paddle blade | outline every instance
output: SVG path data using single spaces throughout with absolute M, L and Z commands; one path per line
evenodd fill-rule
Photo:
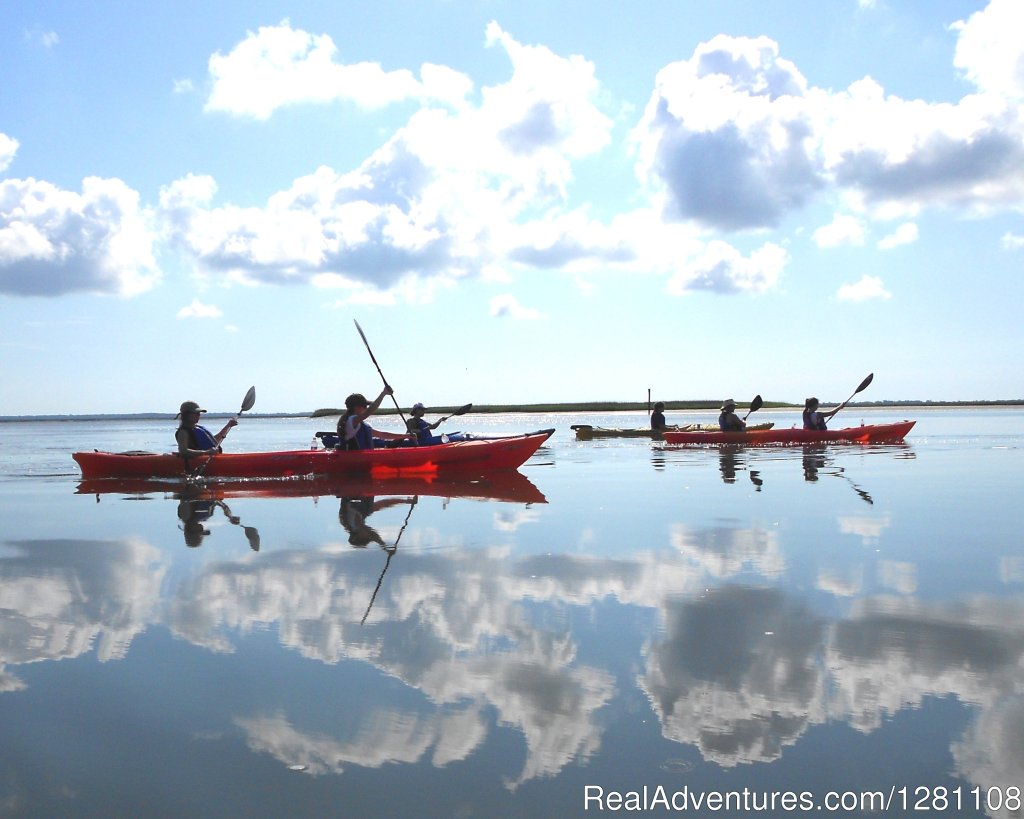
M 751 402 L 748 410 L 744 417 L 744 421 L 751 413 L 760 409 L 763 404 L 762 397 L 758 393 Z
M 873 379 L 873 372 L 865 378 L 857 388 L 854 393 L 854 395 L 862 391 L 868 387 L 871 383 Z
M 255 386 L 251 386 L 244 397 L 239 414 L 240 414 L 249 410 L 254 406 L 256 395 L 255 390 Z
M 369 349 L 368 341 L 364 332 L 359 324 L 357 320 L 354 319 L 354 323 L 356 327 L 358 332 L 367 348 Z
M 473 405 L 472 403 L 468 403 L 452 412 L 448 417 L 460 416 L 464 414 L 472 409 Z

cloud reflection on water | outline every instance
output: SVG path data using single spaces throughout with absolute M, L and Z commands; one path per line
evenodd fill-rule
M 195 572 L 167 585 L 166 553 L 143 541 L 18 541 L 0 553 L 0 691 L 24 687 L 10 669 L 22 664 L 84 655 L 94 647 L 100 660 L 124 659 L 133 638 L 155 624 L 208 651 L 232 652 L 240 636 L 271 626 L 281 645 L 321 664 L 364 663 L 407 686 L 420 700 L 374 705 L 346 726 L 307 728 L 286 710 L 237 713 L 233 719 L 252 749 L 316 774 L 340 773 L 348 764 L 366 767 L 425 761 L 438 768 L 474 755 L 498 728 L 515 728 L 527 750 L 521 769 L 505 781 L 509 789 L 586 761 L 601 751 L 606 725 L 601 712 L 627 693 L 617 681 L 633 678 L 649 702 L 667 740 L 697 747 L 704 758 L 724 767 L 776 760 L 812 726 L 840 720 L 865 733 L 877 730 L 884 720 L 931 697 L 953 696 L 976 711 L 975 718 L 951 747 L 959 773 L 978 783 L 1022 781 L 1024 728 L 1024 602 L 981 595 L 958 601 L 916 600 L 915 564 L 884 560 L 878 569 L 899 594 L 861 597 L 863 567 L 826 567 L 817 573 L 817 592 L 831 595 L 844 613 L 826 617 L 786 586 L 769 585 L 787 569 L 780 531 L 724 524 L 703 528 L 672 525 L 665 547 L 631 551 L 628 556 L 521 554 L 509 547 L 422 549 L 414 532 L 393 562 L 365 625 L 361 625 L 381 567 L 347 545 L 275 551 L 197 565 Z M 571 611 L 595 612 L 598 606 L 653 611 L 660 627 L 626 635 L 633 651 L 601 664 L 584 650 L 591 639 Z

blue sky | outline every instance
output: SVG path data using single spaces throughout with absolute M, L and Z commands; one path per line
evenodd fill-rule
M 377 392 L 381 382 L 352 324 L 358 320 L 403 405 L 598 400 L 739 398 L 842 400 L 872 371 L 876 373 L 865 399 L 991 399 L 1024 397 L 1020 311 L 1024 298 L 1024 6 L 1021 2 L 743 1 L 613 3 L 433 0 L 372 2 L 9 3 L 0 42 L 0 414 L 173 411 L 184 398 L 230 412 L 255 383 L 258 412 L 301 411 L 340 404 L 350 391 Z

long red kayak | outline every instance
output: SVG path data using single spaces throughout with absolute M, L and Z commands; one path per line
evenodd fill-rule
M 553 428 L 521 435 L 456 441 L 427 446 L 415 446 L 355 451 L 335 450 L 308 450 L 219 454 L 211 457 L 202 474 L 209 478 L 282 478 L 311 475 L 369 474 L 375 477 L 398 476 L 412 472 L 451 471 L 485 473 L 492 470 L 519 468 L 553 434 Z M 191 459 L 188 464 L 176 453 L 161 454 L 144 452 L 118 453 L 94 451 L 74 453 L 72 457 L 79 464 L 84 478 L 184 478 L 200 468 L 207 459 L 203 457 Z
M 669 444 L 742 444 L 747 445 L 792 444 L 840 442 L 859 443 L 894 443 L 901 442 L 914 425 L 916 421 L 903 421 L 898 423 L 867 425 L 833 430 L 777 429 L 736 432 L 709 432 L 667 431 L 663 433 L 665 442 Z

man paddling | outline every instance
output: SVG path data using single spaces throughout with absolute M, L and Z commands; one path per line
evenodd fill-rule
M 664 413 L 665 406 L 664 402 L 659 401 L 654 406 L 654 410 L 650 418 L 651 430 L 660 432 L 668 429 Z
M 430 433 L 448 418 L 442 417 L 432 424 L 427 422 L 423 417 L 426 410 L 424 403 L 416 402 L 411 409 L 411 416 L 407 422 L 407 428 L 410 433 L 416 435 L 418 443 L 422 445 L 429 445 L 439 443 L 442 439 Z
M 746 428 L 745 421 L 740 418 L 736 413 L 736 402 L 730 398 L 725 401 L 720 410 L 720 415 L 718 421 L 720 431 L 733 432 L 743 432 Z

